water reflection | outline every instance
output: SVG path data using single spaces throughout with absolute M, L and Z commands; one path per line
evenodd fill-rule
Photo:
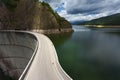
M 90 31 L 90 29 L 86 28 L 88 27 L 82 26 L 74 25 L 73 29 L 75 32 L 82 31 Z
M 109 33 L 105 32 L 88 30 L 86 31 L 78 31 L 71 34 L 67 37 L 68 36 L 61 36 L 59 39 L 61 40 L 58 40 L 57 36 L 59 35 L 54 36 L 54 40 L 51 36 L 51 38 L 56 47 L 60 62 L 62 66 L 69 75 L 75 80 L 120 80 L 120 44 L 120 37 L 119 32 L 115 33 L 113 32 Z
M 48 34 L 47 36 L 53 41 L 55 45 L 59 46 L 63 44 L 68 40 L 69 40 L 70 36 L 71 38 L 72 33 L 71 31 L 71 33 L 67 33 L 55 34 Z

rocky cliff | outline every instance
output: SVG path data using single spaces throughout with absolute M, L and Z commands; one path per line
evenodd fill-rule
M 44 2 L 39 2 L 39 0 L 0 0 L 0 29 L 15 30 L 31 30 L 44 31 L 42 32 L 47 31 L 45 32 L 49 31 L 50 32 L 51 30 L 55 30 L 59 32 L 63 31 L 64 30 L 68 31 L 72 31 L 72 29 L 70 23 L 68 21 L 61 17 L 56 13 L 55 13 L 49 5 L 50 4 L 48 4 Z

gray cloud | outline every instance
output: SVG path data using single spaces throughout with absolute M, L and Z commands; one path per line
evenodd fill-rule
M 96 14 L 109 11 L 112 10 L 114 11 L 119 9 L 120 7 L 120 0 L 73 0 L 75 1 L 71 0 L 67 0 L 66 5 L 66 9 L 68 13 L 72 14 L 76 14 L 80 13 L 85 14 Z
M 51 0 L 39 0 L 42 1 L 47 2 L 51 2 Z
M 44 2 L 42 1 L 49 3 L 54 10 L 59 4 L 61 0 L 40 0 L 40 1 Z
M 64 3 L 63 7 L 65 8 L 62 10 L 59 11 L 61 12 L 58 12 L 61 16 L 66 18 L 67 20 L 72 21 L 87 20 L 89 20 L 97 18 L 104 16 L 106 16 L 117 13 L 120 13 L 120 0 L 40 0 L 43 1 L 48 2 L 52 7 L 55 11 L 56 9 L 56 8 L 60 6 L 60 3 Z

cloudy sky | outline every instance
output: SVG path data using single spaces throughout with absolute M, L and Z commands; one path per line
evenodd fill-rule
M 120 0 L 42 0 L 40 1 L 45 1 L 49 3 L 55 11 L 59 13 L 61 16 L 66 18 L 67 20 L 72 21 L 80 21 L 89 20 L 97 18 L 104 16 L 106 16 L 111 15 L 116 13 L 120 13 Z

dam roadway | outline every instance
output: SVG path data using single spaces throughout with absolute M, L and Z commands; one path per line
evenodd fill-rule
M 24 57 L 24 55 L 29 55 L 27 56 L 25 57 L 27 60 L 28 56 L 29 56 L 29 60 L 26 64 L 26 62 L 25 63 L 23 58 L 22 60 L 22 61 L 17 61 L 17 58 L 15 62 L 14 60 L 11 60 L 12 62 L 12 64 L 8 63 L 9 65 L 13 65 L 13 67 L 15 63 L 15 66 L 18 65 L 22 64 L 23 70 L 20 71 L 16 69 L 16 72 L 19 73 L 18 78 L 18 80 L 72 80 L 66 73 L 62 68 L 59 63 L 56 51 L 53 44 L 49 38 L 41 34 L 33 32 L 24 31 L 18 32 L 20 31 L 2 31 L 2 34 L 0 36 L 1 38 L 4 32 L 4 37 L 11 37 L 10 36 L 6 36 L 6 35 L 10 35 L 8 34 L 13 33 L 12 36 L 15 40 L 19 40 L 20 41 L 15 41 L 14 46 L 10 41 L 6 39 L 4 42 L 2 45 L 4 45 L 4 49 L 6 44 L 6 42 L 5 41 L 8 41 L 7 45 L 9 46 L 11 45 L 15 47 L 17 44 L 17 46 L 21 45 L 22 45 L 22 48 L 18 49 L 18 47 L 17 47 L 17 51 L 15 51 L 19 53 L 14 54 L 16 55 L 20 55 L 19 56 L 18 58 L 22 58 Z M 27 38 L 23 36 L 24 37 L 17 38 L 20 36 L 17 34 L 27 34 L 26 36 L 33 36 L 31 37 L 30 37 L 31 39 L 30 44 L 28 43 L 27 39 L 29 39 L 30 40 L 28 37 Z M 12 75 L 8 74 L 7 75 L 11 77 L 14 77 L 16 75 L 15 72 L 12 72 Z M 11 49 L 14 49 L 12 48 L 7 50 L 10 52 L 8 53 L 12 54 L 14 51 L 12 50 L 11 52 Z M 1 69 L 8 71 L 9 69 L 8 70 L 4 68 Z M 2 53 L 3 57 L 5 57 L 4 53 Z M 7 51 L 3 51 L 7 54 L 8 52 Z M 21 54 L 21 50 L 23 55 L 21 55 L 18 54 Z M 33 49 L 33 50 L 30 51 L 30 49 Z M 5 64 L 3 61 L 2 64 Z M 17 68 L 19 69 L 19 65 Z M 12 56 L 13 57 L 14 55 L 12 55 Z M 3 41 L 2 39 L 1 41 Z M 27 49 L 28 47 L 29 49 Z M 31 53 L 31 57 L 30 55 Z M 10 55 L 9 57 L 11 57 Z M 24 62 L 25 64 L 23 64 Z M 2 51 L 2 48 L 1 49 Z

